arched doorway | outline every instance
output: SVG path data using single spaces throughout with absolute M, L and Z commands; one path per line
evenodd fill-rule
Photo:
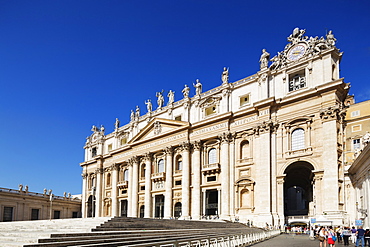
M 182 204 L 181 202 L 177 202 L 174 207 L 174 217 L 177 218 L 181 217 L 182 211 Z
M 145 209 L 145 205 L 141 205 L 139 211 L 139 216 L 140 218 L 144 218 Z
M 313 201 L 313 188 L 312 184 L 314 167 L 310 163 L 303 161 L 299 161 L 293 163 L 287 167 L 284 173 L 286 174 L 284 186 L 284 214 L 286 217 L 293 216 L 309 216 L 309 203 Z
M 87 206 L 87 217 L 95 217 L 95 207 L 96 209 L 95 203 L 96 199 L 95 201 L 95 196 L 91 195 L 90 195 L 88 199 Z

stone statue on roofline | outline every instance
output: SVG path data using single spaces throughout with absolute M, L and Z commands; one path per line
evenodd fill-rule
M 227 84 L 229 80 L 229 69 L 225 67 L 224 68 L 224 69 L 222 73 L 221 77 L 223 84 Z
M 370 134 L 367 130 L 366 133 L 363 137 L 363 145 L 365 146 L 369 144 L 370 142 Z
M 305 29 L 299 29 L 297 26 L 293 31 L 293 33 L 286 39 L 293 44 L 293 45 L 297 43 L 306 37 L 303 37 L 304 33 L 305 33 Z
M 174 91 L 170 90 L 167 96 L 168 98 L 168 105 L 172 104 L 174 101 Z
M 263 69 L 268 67 L 268 63 L 270 56 L 270 54 L 265 50 L 267 49 L 263 49 L 262 52 L 259 62 L 260 62 L 260 69 Z
M 118 129 L 120 126 L 120 122 L 118 118 L 116 118 L 115 125 L 115 130 L 119 130 Z
M 334 47 L 335 45 L 336 39 L 332 33 L 332 30 L 329 30 L 328 34 L 326 36 L 326 40 L 329 47 Z
M 133 121 L 135 120 L 135 113 L 132 109 L 130 115 L 130 120 Z
M 201 94 L 202 90 L 202 84 L 201 84 L 199 79 L 196 79 L 196 83 L 194 84 L 193 82 L 193 85 L 196 89 L 196 95 L 199 96 Z
M 163 106 L 164 102 L 164 99 L 163 94 L 164 90 L 160 91 L 162 92 L 157 92 L 156 95 L 157 99 L 158 97 L 157 102 L 158 106 L 157 109 L 159 109 Z
M 152 104 L 150 99 L 148 99 L 148 100 L 144 102 L 146 104 L 147 108 L 147 112 L 150 113 L 152 110 Z
M 189 96 L 190 89 L 185 83 L 184 89 L 182 91 L 184 98 L 188 98 Z
M 139 106 L 136 106 L 136 108 L 135 119 L 139 119 L 140 115 L 140 110 Z

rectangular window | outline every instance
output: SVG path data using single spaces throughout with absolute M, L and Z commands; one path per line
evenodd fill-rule
M 205 116 L 208 116 L 216 113 L 216 106 L 211 106 L 205 109 Z
M 108 147 L 108 151 L 109 153 L 112 149 L 112 144 L 109 144 Z
M 72 218 L 78 218 L 78 212 L 72 212 Z
M 140 189 L 141 191 L 145 191 L 145 186 L 141 186 Z
M 39 209 L 32 209 L 31 212 L 31 220 L 39 220 Z
M 181 115 L 177 116 L 175 118 L 176 121 L 182 121 Z
M 243 95 L 245 96 L 241 96 L 240 99 L 240 106 L 246 105 L 249 104 L 249 95 Z
M 13 207 L 4 207 L 3 216 L 3 220 L 4 222 L 8 222 L 13 220 Z
M 351 117 L 356 117 L 360 115 L 360 111 L 359 110 L 351 112 Z
M 352 132 L 355 132 L 363 130 L 362 129 L 362 128 L 361 124 L 357 125 L 353 125 L 352 128 Z
M 290 75 L 289 76 L 289 92 L 290 92 L 306 87 L 306 83 L 305 72 L 304 70 L 297 72 Z
M 176 186 L 178 186 L 182 184 L 182 180 L 176 180 L 175 183 Z
M 207 182 L 211 182 L 216 181 L 216 176 L 211 176 L 207 177 Z
M 354 139 L 353 142 L 353 148 L 354 150 L 359 149 L 360 149 L 360 139 Z
M 120 193 L 125 194 L 127 193 L 127 190 L 121 190 L 123 191 Z

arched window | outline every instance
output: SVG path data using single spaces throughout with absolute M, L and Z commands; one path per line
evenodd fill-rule
M 158 162 L 158 173 L 160 173 L 164 172 L 164 160 L 162 159 L 161 158 Z
M 291 135 L 291 149 L 292 151 L 297 150 L 304 149 L 305 147 L 305 138 L 304 134 L 305 134 L 303 129 L 299 128 L 293 131 Z
M 182 163 L 183 165 L 182 161 L 182 157 L 180 156 L 178 157 L 177 157 L 175 166 L 175 170 L 177 171 L 181 171 L 182 169 Z
M 211 148 L 208 152 L 208 163 L 211 164 L 217 163 L 216 150 L 215 148 Z
M 109 172 L 106 177 L 106 186 L 109 187 L 111 186 L 111 175 Z
M 241 154 L 240 158 L 242 159 L 249 158 L 251 157 L 250 152 L 250 146 L 248 141 L 243 141 L 241 144 Z
M 127 168 L 124 172 L 124 181 L 128 181 L 129 179 L 129 174 L 127 173 L 129 173 Z
M 145 176 L 146 164 L 142 164 L 141 167 L 140 176 L 141 178 L 145 178 Z

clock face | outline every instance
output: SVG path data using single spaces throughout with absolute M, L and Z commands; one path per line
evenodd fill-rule
M 304 54 L 306 50 L 306 47 L 303 45 L 296 45 L 290 49 L 287 55 L 287 58 L 292 61 L 296 61 L 302 57 L 303 57 Z

